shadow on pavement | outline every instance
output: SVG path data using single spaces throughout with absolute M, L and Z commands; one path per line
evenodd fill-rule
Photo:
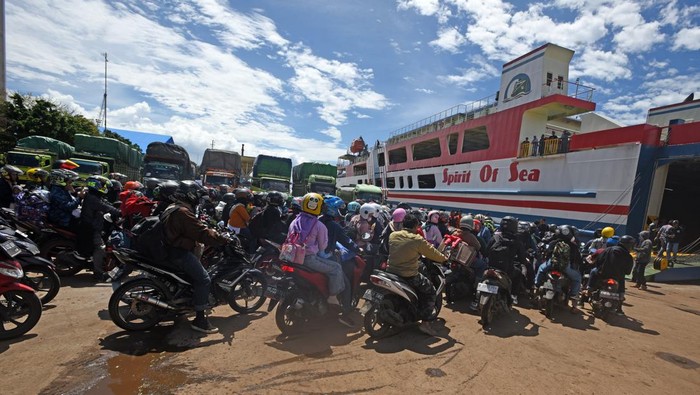
M 606 323 L 611 326 L 619 327 L 632 330 L 640 333 L 652 335 L 661 335 L 658 331 L 653 330 L 644 328 L 644 323 L 641 321 L 631 317 L 627 316 L 619 316 L 615 315 L 607 318 Z
M 499 315 L 488 327 L 484 328 L 484 334 L 505 338 L 516 336 L 533 337 L 539 335 L 539 331 L 540 325 L 533 323 L 530 318 L 522 314 L 516 309 L 512 309 L 509 313 Z
M 301 333 L 290 335 L 281 334 L 272 341 L 264 343 L 268 346 L 300 356 L 311 356 L 319 358 L 327 357 L 333 354 L 331 346 L 339 346 L 346 345 L 363 336 L 364 334 L 361 330 L 361 317 L 358 313 L 359 318 L 352 316 L 356 323 L 355 327 L 351 328 L 346 327 L 339 323 L 335 314 L 328 314 L 323 317 L 317 318 L 307 322 L 305 327 Z
M 35 333 L 29 333 L 23 335 L 16 338 L 5 340 L 0 340 L 0 354 L 10 349 L 10 345 L 21 342 L 39 336 Z
M 406 327 L 399 331 L 394 335 L 379 339 L 373 339 L 368 337 L 363 348 L 374 350 L 379 353 L 395 353 L 407 350 L 424 355 L 436 355 L 450 349 L 455 346 L 458 342 L 449 335 L 451 329 L 445 326 L 445 321 L 439 317 L 434 323 L 433 327 L 439 335 L 436 337 L 430 336 L 419 331 L 417 325 Z

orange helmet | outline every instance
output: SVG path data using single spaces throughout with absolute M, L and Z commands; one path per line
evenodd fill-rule
M 124 184 L 124 190 L 140 190 L 144 188 L 142 184 L 140 182 L 136 181 L 129 181 Z

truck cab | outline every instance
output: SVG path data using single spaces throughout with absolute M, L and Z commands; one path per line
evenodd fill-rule
M 109 178 L 110 169 L 108 163 L 101 161 L 90 160 L 79 158 L 70 158 L 69 160 L 77 164 L 79 167 L 73 170 L 79 174 L 80 179 L 75 181 L 73 185 L 80 186 L 85 186 L 85 180 L 89 177 L 95 175 L 103 176 Z M 54 167 L 58 167 L 57 163 Z
M 312 174 L 308 177 L 307 188 L 307 192 L 315 192 L 321 194 L 334 194 L 336 191 L 336 185 L 335 178 L 329 176 Z
M 6 163 L 16 167 L 23 171 L 23 173 L 19 178 L 20 182 L 28 182 L 27 171 L 32 168 L 41 168 L 49 172 L 54 161 L 54 156 L 48 152 L 37 151 L 33 150 L 25 150 L 15 149 L 6 153 Z
M 379 203 L 383 201 L 383 194 L 381 188 L 377 186 L 366 184 L 356 184 L 358 185 L 345 186 L 337 188 L 337 195 L 347 203 L 360 199 L 366 202 L 373 201 Z

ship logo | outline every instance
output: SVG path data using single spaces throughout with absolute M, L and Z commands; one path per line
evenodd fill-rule
M 506 89 L 506 93 L 504 101 L 509 101 L 525 95 L 529 94 L 531 90 L 531 84 L 530 79 L 525 73 L 521 73 L 512 78 Z

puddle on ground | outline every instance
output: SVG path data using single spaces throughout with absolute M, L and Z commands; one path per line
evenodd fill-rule
M 661 359 L 665 360 L 685 369 L 696 369 L 700 367 L 700 365 L 696 362 L 681 356 L 669 353 L 663 352 L 657 352 L 655 355 Z
M 429 368 L 424 372 L 430 377 L 442 377 L 446 376 L 446 373 L 442 370 L 438 368 Z

